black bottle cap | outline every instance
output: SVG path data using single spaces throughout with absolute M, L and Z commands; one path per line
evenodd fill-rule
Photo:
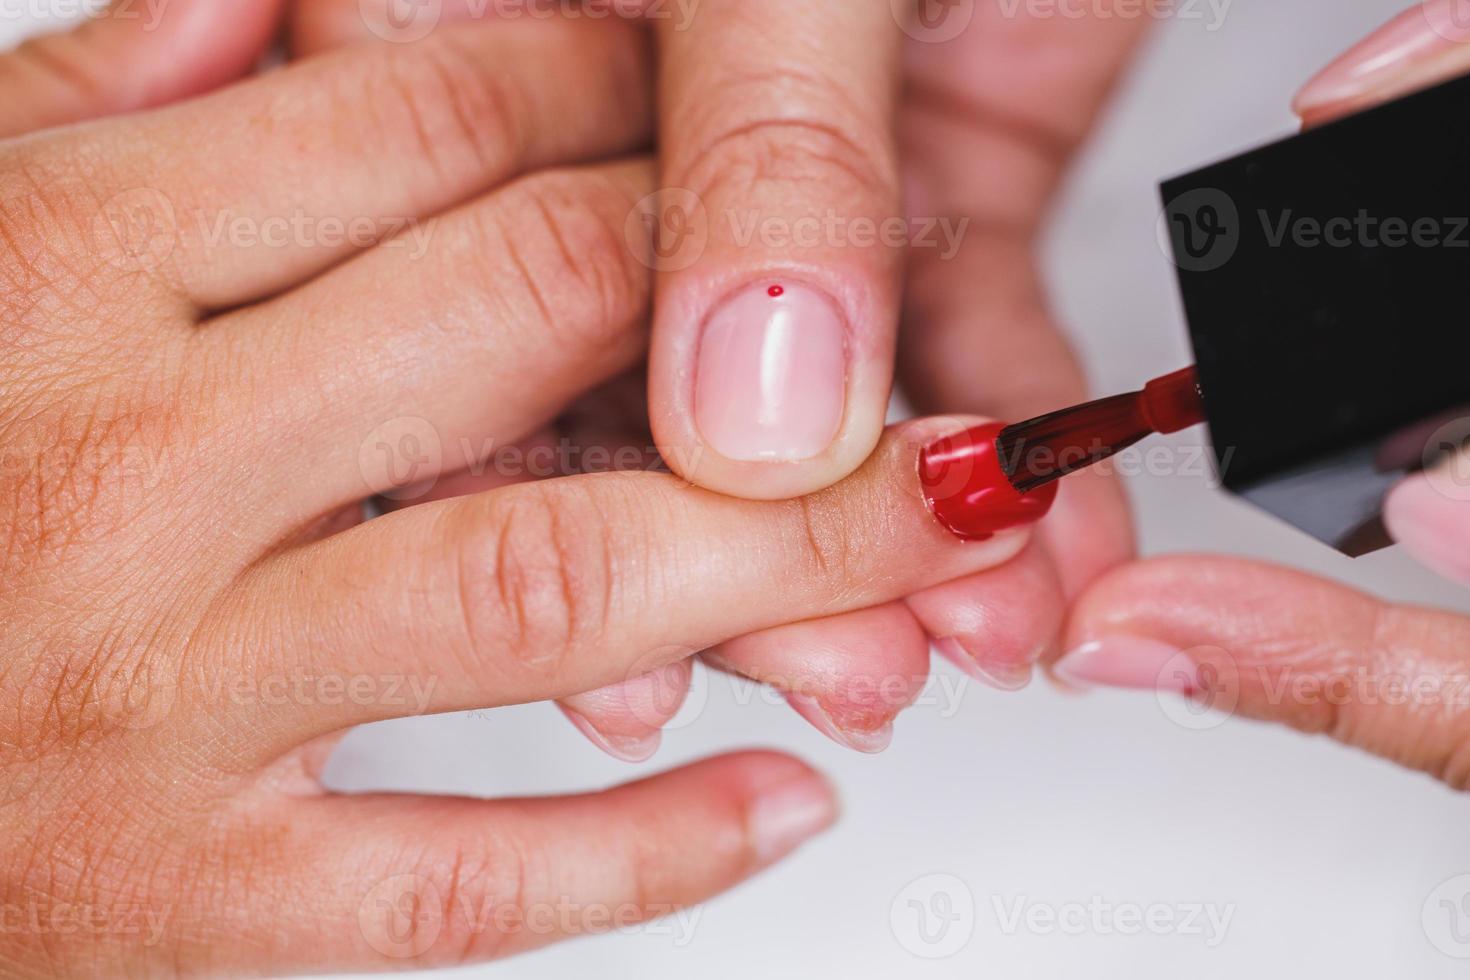
M 1382 496 L 1408 470 L 1421 467 L 1470 437 L 1470 78 L 1466 76 L 1163 183 L 1164 213 L 1193 344 L 1218 471 L 1225 487 L 1341 551 L 1357 556 L 1389 544 L 1380 519 Z

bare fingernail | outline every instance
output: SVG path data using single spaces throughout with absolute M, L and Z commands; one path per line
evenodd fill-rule
M 779 783 L 760 792 L 752 803 L 748 812 L 748 828 L 755 857 L 760 866 L 768 865 L 784 857 L 811 838 L 831 827 L 837 819 L 838 809 L 834 793 L 824 780 L 813 774 Z
M 879 754 L 890 746 L 893 735 L 893 724 L 891 720 L 875 729 L 857 730 L 839 725 L 817 699 L 808 695 L 788 693 L 785 699 L 803 718 L 838 744 L 868 754 Z
M 1000 690 L 1011 692 L 1022 690 L 1029 685 L 1033 676 L 1033 666 L 1029 663 L 996 663 L 984 662 L 969 652 L 956 637 L 937 639 L 934 646 L 948 660 L 967 674 L 982 683 Z
M 1054 665 L 1053 670 L 1060 679 L 1082 687 L 1099 686 L 1143 690 L 1160 690 L 1188 694 L 1199 688 L 1198 672 L 1181 657 L 1180 649 L 1150 638 L 1128 634 L 1117 634 L 1086 643 L 1073 649 Z
M 624 762 L 637 763 L 646 761 L 656 753 L 661 744 L 662 732 L 658 730 L 636 735 L 609 733 L 601 731 L 584 715 L 572 708 L 558 704 L 559 708 L 573 725 L 592 743 L 609 755 Z
M 1403 12 L 1343 54 L 1309 81 L 1294 98 L 1293 107 L 1300 116 L 1310 116 L 1329 106 L 1364 101 L 1370 96 L 1385 97 L 1434 81 L 1434 73 L 1426 69 L 1470 41 L 1470 23 L 1456 7 L 1465 0 L 1430 0 Z
M 696 422 L 705 440 L 719 454 L 736 461 L 796 461 L 815 457 L 826 451 L 840 429 L 845 410 L 847 377 L 847 346 L 844 319 L 835 303 L 821 292 L 799 283 L 768 281 L 750 286 L 725 300 L 705 322 L 699 350 L 694 397 Z

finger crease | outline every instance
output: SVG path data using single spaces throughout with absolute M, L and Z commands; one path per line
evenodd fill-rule
M 911 83 L 909 95 L 916 103 L 960 123 L 979 129 L 1001 133 L 1034 150 L 1054 165 L 1060 166 L 1076 147 L 1076 140 L 1035 119 L 981 102 L 962 93 L 928 82 Z

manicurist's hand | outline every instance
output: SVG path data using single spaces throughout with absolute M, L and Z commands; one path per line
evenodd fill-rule
M 1470 27 L 1455 0 L 1431 0 L 1410 8 L 1351 49 L 1313 79 L 1299 93 L 1293 105 L 1307 125 L 1316 125 L 1470 71 Z M 1428 457 L 1442 456 L 1428 472 L 1410 478 L 1392 492 L 1386 501 L 1385 518 L 1392 535 L 1423 563 L 1445 575 L 1470 584 L 1470 457 L 1464 452 L 1445 452 L 1463 446 L 1470 433 L 1470 419 L 1444 426 L 1435 445 L 1426 447 Z
M 1067 627 L 1068 652 L 1055 666 L 1056 673 L 1075 684 L 1141 688 L 1181 694 L 1220 709 L 1320 733 L 1431 774 L 1460 790 L 1470 787 L 1470 619 L 1452 613 L 1389 603 L 1332 582 L 1290 570 L 1229 558 L 1187 556 L 1158 559 L 1116 569 L 1082 596 Z M 1302 90 L 1294 106 L 1308 125 L 1319 124 L 1470 70 L 1470 31 L 1454 14 L 1454 2 L 1432 2 L 1414 6 L 1333 63 Z M 1470 585 L 1470 419 L 1448 421 L 1423 448 L 1432 466 L 1395 487 L 1385 502 L 1385 521 L 1394 538 L 1427 566 Z
M 615 3 L 295 0 L 291 47 L 301 55 L 359 42 L 412 46 L 469 19 L 490 31 L 520 21 L 567 15 L 611 27 L 644 23 L 658 49 L 660 196 L 631 218 L 654 229 L 658 282 L 652 361 L 531 442 L 531 450 L 567 440 L 613 452 L 657 446 L 674 470 L 698 484 L 749 498 L 784 496 L 830 484 L 866 455 L 887 405 L 895 344 L 906 396 L 920 411 L 1022 418 L 1085 399 L 1087 385 L 1044 300 L 1034 248 L 1059 180 L 1151 17 L 1133 5 L 1118 16 L 1099 8 L 1082 17 L 1036 17 L 996 6 L 866 0 L 799 4 L 661 0 Z M 980 681 L 1011 690 L 1024 685 L 1055 636 L 1065 598 L 1131 553 L 1131 526 L 1122 495 L 1111 479 L 1090 473 L 1068 480 L 1025 561 L 853 616 L 831 617 L 779 636 L 721 646 L 708 659 L 784 689 L 804 716 L 840 742 L 871 752 L 887 744 L 893 718 L 923 683 L 929 641 Z M 597 743 L 622 758 L 647 758 L 688 680 L 679 668 L 568 702 L 573 720 Z M 435 495 L 483 488 L 504 478 L 488 475 L 439 485 Z M 903 692 L 880 702 L 858 693 L 881 685 Z M 897 298 L 900 264 L 908 266 L 906 295 Z M 896 152 L 907 169 L 894 177 Z
M 112 17 L 0 59 L 0 198 L 0 574 L 1 578 L 0 715 L 0 959 L 15 973 L 101 976 L 346 970 L 491 958 L 571 935 L 614 928 L 700 900 L 780 858 L 835 819 L 826 784 L 799 761 L 771 753 L 732 754 L 597 795 L 508 801 L 328 793 L 315 778 L 335 734 L 354 724 L 405 715 L 566 697 L 654 671 L 732 639 L 892 606 L 895 599 L 971 575 L 1031 575 L 1024 527 L 964 543 L 937 525 L 920 498 L 920 449 L 977 419 L 922 420 L 889 431 L 847 480 L 796 501 L 758 502 L 727 497 L 657 472 L 625 472 L 529 482 L 417 504 L 362 524 L 362 499 L 471 474 L 495 448 L 533 437 L 573 399 L 629 370 L 643 356 L 650 287 L 645 253 L 626 244 L 625 217 L 655 186 L 649 161 L 594 162 L 646 144 L 652 127 L 650 70 L 636 29 L 558 20 L 443 31 L 417 45 L 361 47 L 333 53 L 176 105 L 110 117 L 209 89 L 248 69 L 272 34 L 271 6 L 174 0 L 157 26 Z M 221 56 L 143 54 L 161 38 L 218 48 Z M 144 61 L 152 73 L 124 95 L 107 81 Z

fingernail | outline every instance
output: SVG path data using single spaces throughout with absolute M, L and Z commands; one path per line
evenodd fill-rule
M 1453 580 L 1470 583 L 1470 484 L 1449 468 L 1416 475 L 1403 482 L 1389 494 L 1384 507 L 1384 519 L 1391 536 L 1408 550 L 1414 558 L 1435 572 Z M 1470 455 L 1451 459 L 1450 465 L 1470 467 Z
M 922 489 L 931 513 L 950 532 L 965 540 L 984 540 L 1001 531 L 1033 523 L 1045 516 L 1054 502 L 1058 489 L 1056 482 L 1024 494 L 1015 489 L 1003 469 L 996 443 L 1004 424 L 992 423 L 940 439 L 926 447 L 920 454 L 919 473 Z
M 756 860 L 762 866 L 770 864 L 791 853 L 800 845 L 833 825 L 838 815 L 838 809 L 832 789 L 820 777 L 809 775 L 781 783 L 760 792 L 751 805 L 748 815 L 748 827 Z
M 727 299 L 706 321 L 699 349 L 694 401 L 696 423 L 709 446 L 726 458 L 739 461 L 797 461 L 821 455 L 835 439 L 844 417 L 847 381 L 847 343 L 843 317 L 833 301 L 815 289 L 793 282 L 755 284 Z
M 590 741 L 609 755 L 624 762 L 637 763 L 646 761 L 653 756 L 661 745 L 662 732 L 658 730 L 635 736 L 607 733 L 596 728 L 587 717 L 574 709 L 558 704 L 559 708 L 572 724 Z
M 785 696 L 789 704 L 807 721 L 838 744 L 866 754 L 878 754 L 890 746 L 893 735 L 893 725 L 891 720 L 875 730 L 859 731 L 839 726 L 815 698 L 807 695 L 789 693 Z
M 944 657 L 974 679 L 1002 691 L 1013 692 L 1026 688 L 1032 680 L 1033 668 L 1031 664 L 999 664 L 983 663 L 966 649 L 957 638 L 943 638 L 935 641 L 935 646 Z
M 1309 116 L 1328 106 L 1363 100 L 1370 95 L 1383 96 L 1404 92 L 1432 80 L 1431 73 L 1422 70 L 1470 41 L 1470 7 L 1465 0 L 1431 0 L 1405 11 L 1335 60 L 1302 88 L 1293 101 L 1293 107 L 1299 116 Z
M 1068 653 L 1054 665 L 1053 670 L 1060 679 L 1082 687 L 1099 686 L 1189 694 L 1199 688 L 1197 667 L 1176 648 L 1153 639 L 1135 635 L 1117 634 L 1083 644 Z

